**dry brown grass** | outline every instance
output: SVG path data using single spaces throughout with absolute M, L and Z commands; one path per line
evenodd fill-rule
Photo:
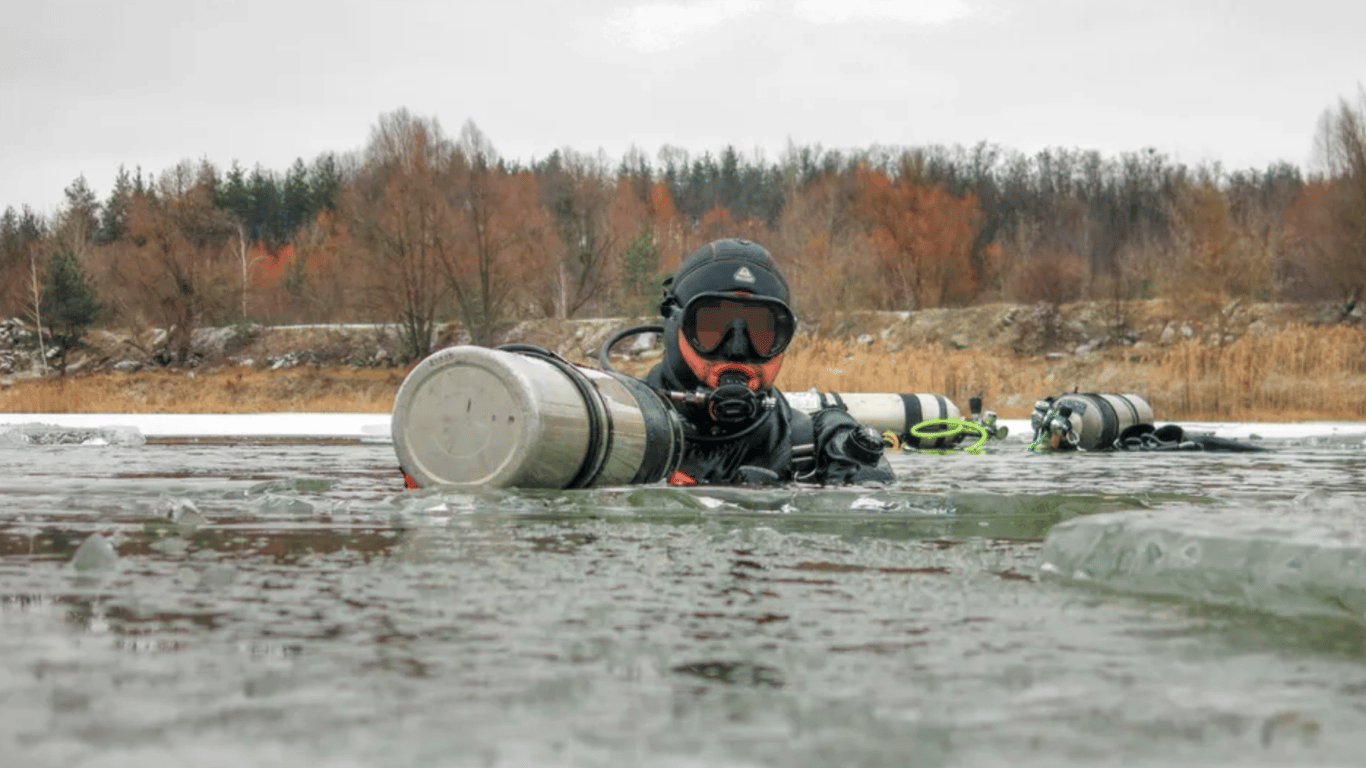
M 114 372 L 18 381 L 0 392 L 0 412 L 39 413 L 241 413 L 268 412 L 388 412 L 405 372 L 398 370 L 332 368 L 269 371 L 246 368 L 227 368 L 194 372 L 163 370 L 123 374 Z
M 779 382 L 790 392 L 815 387 L 819 390 L 940 393 L 948 396 L 964 408 L 972 394 L 983 392 L 986 404 L 1004 417 L 1027 417 L 1036 398 L 1065 391 L 1133 392 L 1148 398 L 1159 420 L 1238 420 L 1277 421 L 1366 419 L 1366 333 L 1357 328 L 1294 326 L 1271 336 L 1247 336 L 1221 348 L 1190 341 L 1147 354 L 1138 354 L 1126 347 L 1057 359 L 990 351 L 949 349 L 936 345 L 885 351 L 878 344 L 859 346 L 825 340 L 808 341 L 791 347 Z
M 1292 326 L 1274 335 L 1248 336 L 1220 348 L 1193 341 L 1140 353 L 1126 347 L 1053 359 L 971 349 L 957 350 L 935 345 L 896 349 L 821 339 L 799 341 L 790 349 L 778 384 L 787 391 L 816 389 L 852 392 L 929 392 L 947 395 L 964 409 L 970 396 L 982 391 L 988 406 L 1007 418 L 1027 417 L 1037 398 L 1070 390 L 1138 393 L 1148 399 L 1160 421 L 1201 420 L 1366 420 L 1366 331 L 1340 326 Z M 329 368 L 265 371 L 240 367 L 202 371 L 147 371 L 129 374 L 108 373 L 19 381 L 0 391 L 0 412 L 79 412 L 102 413 L 388 412 L 405 373 L 400 370 Z

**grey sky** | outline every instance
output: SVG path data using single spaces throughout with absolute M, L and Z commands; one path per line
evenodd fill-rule
M 0 49 L 0 207 L 27 205 L 51 214 L 68 184 L 81 173 L 103 198 L 120 163 L 157 173 L 185 158 L 283 170 L 297 157 L 360 149 L 380 114 L 401 107 L 439 120 L 451 136 L 472 119 L 503 156 L 529 160 L 561 147 L 619 157 L 632 145 L 654 158 L 664 145 L 715 152 L 728 144 L 775 160 L 789 141 L 833 148 L 990 142 L 1029 153 L 1050 145 L 1099 150 L 1109 155 L 1150 146 L 1190 164 L 1217 159 L 1227 167 L 1262 167 L 1279 159 L 1308 166 L 1317 116 L 1366 81 L 1366 4 L 1352 0 L 1150 0 L 1122 3 L 1074 0 L 671 0 L 665 2 L 512 0 L 474 3 L 431 0 L 140 0 L 136 3 L 52 0 L 10 8 Z

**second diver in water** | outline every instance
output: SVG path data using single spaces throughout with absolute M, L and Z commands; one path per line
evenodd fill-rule
M 1121 451 L 1144 452 L 1199 451 L 1214 452 L 1259 452 L 1269 450 L 1263 447 L 1190 430 L 1175 424 L 1156 426 L 1151 407 L 1144 399 L 1135 395 L 1073 392 L 1044 398 L 1036 402 L 1031 418 L 1034 439 L 1030 446 L 1033 451 Z

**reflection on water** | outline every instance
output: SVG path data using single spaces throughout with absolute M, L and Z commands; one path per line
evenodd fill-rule
M 1355 764 L 1366 742 L 1366 622 L 1349 615 L 1285 612 L 1266 595 L 1287 595 L 1291 568 L 1254 570 L 1269 587 L 1249 591 L 1236 546 L 1283 566 L 1297 557 L 1277 542 L 1295 537 L 1315 606 L 1337 598 L 1350 608 L 1360 581 L 1344 516 L 1359 512 L 1366 493 L 1366 453 L 1347 445 L 1282 445 L 1276 454 L 1042 456 L 999 445 L 987 456 L 897 456 L 898 486 L 875 489 L 612 488 L 569 492 L 403 492 L 388 445 L 45 445 L 0 449 L 0 750 L 5 765 L 767 765 Z M 1331 540 L 1341 548 L 1333 569 L 1313 565 Z M 1193 546 L 1227 555 L 1196 568 Z M 1296 532 L 1295 515 L 1314 515 L 1314 532 Z

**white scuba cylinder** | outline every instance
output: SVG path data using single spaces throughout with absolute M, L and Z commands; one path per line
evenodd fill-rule
M 953 402 L 943 395 L 924 393 L 851 393 L 819 392 L 814 389 L 800 392 L 783 392 L 791 408 L 811 413 L 832 406 L 844 406 L 853 419 L 880 432 L 892 431 L 906 445 L 913 448 L 948 448 L 960 442 L 968 434 L 957 427 L 940 429 L 935 424 L 913 429 L 924 422 L 962 418 L 961 412 Z M 945 436 L 933 436 L 938 432 L 946 432 Z
M 1035 424 L 1036 440 L 1051 441 L 1053 435 L 1058 435 L 1059 444 L 1050 446 L 1059 449 L 1065 442 L 1068 447 L 1090 450 L 1103 450 L 1111 448 L 1124 430 L 1137 424 L 1153 424 L 1154 418 L 1151 406 L 1143 397 L 1136 394 L 1084 393 L 1065 393 L 1036 404 Z
M 539 488 L 573 488 L 657 482 L 671 475 L 682 459 L 684 441 L 681 421 L 673 408 L 641 381 L 622 374 L 580 367 L 541 349 L 518 346 L 497 350 L 473 345 L 444 348 L 419 362 L 399 386 L 392 414 L 392 434 L 400 466 L 420 486 L 477 486 Z

